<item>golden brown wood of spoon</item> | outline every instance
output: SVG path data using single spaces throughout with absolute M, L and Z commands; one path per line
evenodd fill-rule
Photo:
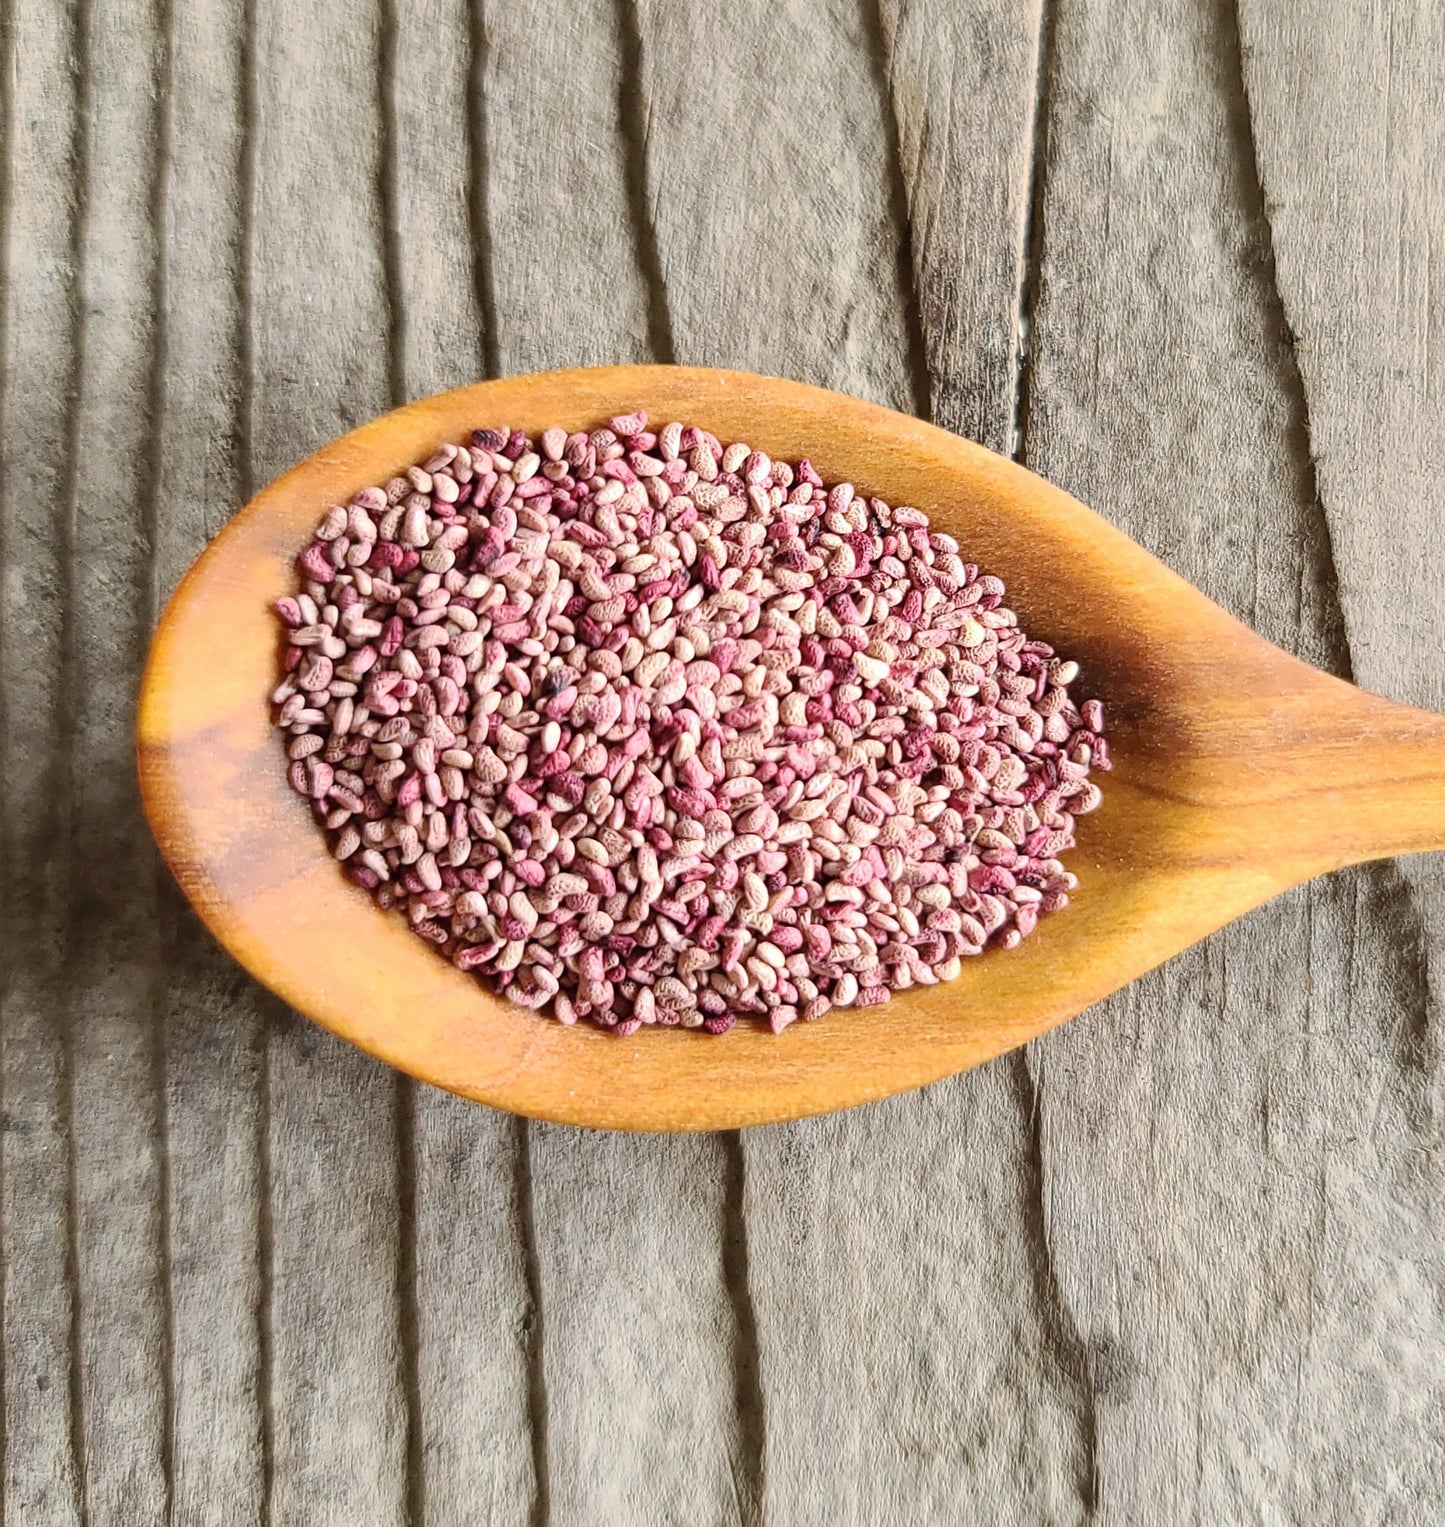
M 642 366 L 556 372 L 484 383 L 409 405 L 336 440 L 263 491 L 225 528 L 187 574 L 160 621 L 144 677 L 139 720 L 139 768 L 146 809 L 162 852 L 201 918 L 243 966 L 297 1009 L 391 1065 L 453 1092 L 524 1115 L 577 1124 L 649 1130 L 715 1129 L 788 1119 L 844 1108 L 937 1080 L 1031 1040 L 1294 883 L 1355 861 L 1445 847 L 1445 718 L 1386 701 L 1313 669 L 1255 635 L 1091 510 L 1013 462 L 911 417 L 803 384 L 726 371 Z M 1070 865 L 1082 882 L 1068 911 L 1046 918 L 1021 948 L 968 961 L 957 981 L 898 994 L 888 1005 L 795 1025 L 779 1036 L 745 1023 L 720 1038 L 682 1030 L 646 1030 L 624 1040 L 511 1007 L 448 963 L 340 875 L 305 804 L 290 792 L 266 697 L 276 682 L 280 644 L 271 600 L 295 587 L 294 559 L 325 509 L 482 425 L 581 427 L 640 406 L 655 420 L 684 419 L 787 460 L 809 457 L 827 480 L 849 480 L 895 504 L 915 504 L 962 543 L 966 555 L 1002 577 L 1024 628 L 1083 665 L 1076 692 L 1105 701 L 1113 765 L 1100 811 L 1082 820 Z

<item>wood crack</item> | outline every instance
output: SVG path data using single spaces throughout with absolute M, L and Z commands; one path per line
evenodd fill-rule
M 255 427 L 255 369 L 254 299 L 256 164 L 259 127 L 256 0 L 243 0 L 242 40 L 238 66 L 237 90 L 241 133 L 237 169 L 240 246 L 238 264 L 238 303 L 240 319 L 238 339 L 238 388 L 236 465 L 242 499 L 247 502 L 255 493 L 254 431 Z
M 169 279 L 168 204 L 172 167 L 173 137 L 174 16 L 171 0 L 157 0 L 159 51 L 155 105 L 155 148 L 151 192 L 151 215 L 154 267 L 152 294 L 153 326 L 147 390 L 148 429 L 147 490 L 142 497 L 142 538 L 148 552 L 140 592 L 145 616 L 136 663 L 144 664 L 146 642 L 159 614 L 161 592 L 157 580 L 157 550 L 162 499 L 169 348 Z M 176 1465 L 175 1304 L 173 1270 L 171 1135 L 168 1088 L 167 978 L 163 962 L 158 960 L 151 979 L 150 1006 L 152 1028 L 151 1083 L 154 1092 L 158 1173 L 158 1230 L 162 1308 L 161 1341 L 161 1452 L 164 1480 L 166 1521 L 174 1516 Z M 151 873 L 159 899 L 168 870 L 156 859 Z
M 549 1527 L 551 1512 L 550 1466 L 548 1447 L 548 1404 L 545 1365 L 542 1283 L 532 1173 L 530 1122 L 522 1116 L 515 1119 L 517 1204 L 527 1304 L 523 1334 L 528 1389 L 527 1398 L 534 1481 L 532 1503 L 529 1517 L 530 1527 Z
M 11 8 L 7 3 L 0 11 L 0 263 L 0 270 L 10 271 L 15 139 L 14 71 L 16 54 Z M 17 864 L 13 807 L 0 791 L 0 862 L 6 883 L 0 893 L 0 915 L 6 928 L 16 929 L 17 898 L 11 867 Z M 7 1067 L 0 1054 L 0 1318 L 8 1307 L 8 1268 L 7 1219 L 4 1213 L 8 1131 Z M 10 304 L 0 300 L 0 493 L 9 483 L 8 447 L 10 415 Z M 9 1392 L 9 1342 L 0 1337 L 0 1521 L 10 1521 L 7 1485 L 10 1477 L 8 1396 Z M 0 940 L 0 1021 L 8 1009 L 15 966 L 15 938 Z M 7 492 L 0 501 L 0 568 L 8 567 L 10 500 Z M 0 602 L 0 680 L 8 672 L 6 654 L 9 629 L 7 605 Z M 0 739 L 11 737 L 8 686 L 0 681 Z
M 467 208 L 473 294 L 481 330 L 478 356 L 484 377 L 495 379 L 502 373 L 501 335 L 496 296 L 489 195 L 490 151 L 487 117 L 487 75 L 490 47 L 485 0 L 472 0 L 467 10 L 468 62 L 465 154 L 468 178 Z M 527 1420 L 532 1470 L 532 1496 L 528 1516 L 530 1527 L 548 1527 L 551 1516 L 551 1497 L 545 1350 L 545 1322 L 531 1154 L 530 1121 L 520 1116 L 513 1121 L 513 1185 L 526 1305 L 521 1339 L 525 1371 Z M 424 1467 L 424 1439 L 418 1437 L 417 1470 Z
M 1095 1519 L 1099 1503 L 1099 1450 L 1096 1397 L 1089 1349 L 1060 1286 L 1048 1231 L 1047 1186 L 1038 1091 L 1027 1047 L 1009 1057 L 1027 1144 L 1027 1155 L 1024 1172 L 1024 1226 L 1032 1245 L 1031 1268 L 1034 1278 L 1034 1302 L 1041 1315 L 1044 1336 L 1061 1387 L 1070 1402 L 1079 1431 L 1082 1452 L 1076 1472 L 1076 1486 L 1086 1522 Z
M 1093 1521 L 1099 1508 L 1099 1446 L 1097 1405 L 1089 1349 L 1061 1289 L 1048 1232 L 1046 1172 L 1039 1097 L 1027 1047 L 1011 1059 L 1027 1143 L 1024 1227 L 1031 1243 L 1036 1306 L 1041 1313 L 1044 1336 L 1075 1417 L 1081 1448 L 1075 1481 L 1085 1521 Z M 1052 88 L 1055 74 L 1057 27 L 1052 0 L 1040 0 L 1039 27 L 1028 187 L 1020 246 L 1016 320 L 1016 341 L 1008 454 L 1017 462 L 1027 460 L 1034 387 L 1034 328 L 1041 294 Z
M 741 1527 L 759 1527 L 763 1519 L 765 1450 L 764 1396 L 760 1376 L 760 1345 L 749 1271 L 749 1249 L 745 1199 L 746 1161 L 741 1132 L 731 1131 L 722 1137 L 725 1200 L 722 1233 L 723 1278 L 731 1306 L 734 1327 L 732 1342 L 736 1435 L 731 1471 Z
M 486 75 L 489 52 L 485 0 L 471 0 L 468 16 L 470 58 L 466 118 L 466 148 L 468 171 L 468 215 L 472 254 L 473 291 L 482 330 L 479 349 L 483 376 L 495 379 L 501 372 L 498 322 L 491 250 L 490 208 L 488 198 L 489 153 L 486 114 Z
M 1430 1033 L 1429 930 L 1417 894 L 1397 861 L 1389 860 L 1363 866 L 1363 891 L 1367 913 L 1380 930 L 1382 943 L 1391 955 L 1380 974 L 1401 1019 L 1385 1037 L 1391 1040 L 1403 1075 L 1411 1079 L 1411 1086 L 1402 1090 L 1401 1101 L 1415 1131 L 1424 1134 L 1430 1130 L 1428 1095 L 1438 1060 L 1431 1054 Z
M 387 312 L 387 376 L 391 407 L 396 408 L 407 400 L 406 367 L 407 313 L 401 282 L 402 255 L 396 193 L 397 111 L 395 79 L 397 66 L 398 28 L 394 0 L 378 0 L 377 120 L 378 124 L 377 193 L 381 230 L 383 280 Z
M 648 190 L 648 157 L 650 104 L 643 75 L 642 42 L 635 0 L 616 0 L 617 32 L 621 55 L 618 79 L 618 121 L 624 150 L 623 169 L 637 266 L 647 293 L 648 345 L 654 362 L 672 365 L 677 360 L 665 277 Z
M 77 728 L 79 703 L 76 589 L 80 479 L 84 447 L 80 431 L 82 398 L 88 353 L 85 302 L 86 271 L 85 254 L 90 207 L 94 0 L 79 0 L 75 13 L 72 54 L 77 61 L 71 184 L 77 188 L 71 214 L 69 278 L 71 362 L 67 385 L 63 505 L 60 531 L 61 625 L 56 702 L 62 746 L 73 741 Z M 67 993 L 63 1000 L 59 1112 L 65 1128 L 66 1214 L 66 1280 L 70 1294 L 69 1363 L 70 1440 L 78 1517 L 83 1527 L 90 1523 L 85 1437 L 80 1187 L 75 1141 L 76 1109 L 76 1018 L 73 1001 Z M 76 955 L 74 917 L 78 888 L 87 878 L 80 873 L 74 822 L 76 785 L 73 748 L 69 748 L 58 773 L 52 841 L 63 845 L 67 873 L 58 897 L 63 903 L 63 945 L 69 966 Z
M 397 1303 L 401 1377 L 405 1415 L 404 1500 L 405 1520 L 418 1527 L 426 1521 L 422 1385 L 420 1369 L 420 1327 L 417 1262 L 417 1171 L 416 1082 L 399 1072 L 396 1077 L 396 1119 L 398 1231 L 397 1240 Z
M 1056 27 L 1052 0 L 1040 0 L 1040 13 L 1028 188 L 1020 247 L 1013 385 L 1008 453 L 1015 461 L 1024 461 L 1027 451 L 1033 389 L 1033 330 L 1040 294 L 1045 231 L 1045 204 L 1051 96 L 1055 62 Z
M 258 1150 L 257 1258 L 258 1262 L 256 1326 L 258 1352 L 257 1379 L 261 1429 L 261 1522 L 270 1525 L 274 1520 L 276 1461 L 275 1345 L 274 1335 L 275 1233 L 273 1197 L 274 1170 L 271 1143 L 271 1082 L 270 1041 L 284 1020 L 284 1009 L 277 998 L 262 1002 L 258 1035 L 257 1076 L 261 1103 Z
M 918 418 L 932 419 L 932 382 L 913 241 L 912 215 L 903 166 L 899 122 L 893 99 L 891 80 L 892 53 L 879 0 L 860 0 L 860 12 L 865 34 L 865 47 L 876 91 L 885 138 L 891 226 L 896 230 L 896 278 L 900 304 L 904 316 L 907 370 L 911 392 L 911 409 Z
M 404 1415 L 403 1503 L 406 1522 L 417 1524 L 425 1522 L 425 1485 L 418 1277 L 418 1259 L 416 1082 L 399 1072 L 394 1078 L 397 1222 L 395 1292 L 399 1354 L 398 1363 Z M 398 156 L 396 80 L 398 53 L 398 26 L 394 0 L 378 0 L 377 108 L 378 112 L 377 201 L 381 227 L 383 292 L 387 331 L 387 382 L 390 407 L 399 407 L 408 400 L 409 388 L 406 365 L 408 321 L 397 192 Z
M 238 386 L 235 466 L 241 497 L 246 502 L 255 494 L 255 412 L 256 386 L 255 301 L 257 159 L 260 120 L 259 105 L 257 0 L 243 0 L 241 43 L 237 68 L 240 138 L 237 168 L 239 229 L 237 370 Z M 261 1521 L 269 1524 L 274 1518 L 276 1467 L 275 1345 L 274 1336 L 275 1237 L 273 1194 L 274 1169 L 271 1144 L 271 1040 L 286 1012 L 279 1000 L 266 995 L 259 1004 L 255 1059 L 258 1097 L 257 1149 L 257 1282 L 255 1320 L 257 1348 L 257 1398 L 260 1423 Z
M 1289 406 L 1288 443 L 1296 475 L 1298 499 L 1308 512 L 1307 542 L 1308 566 L 1322 600 L 1330 672 L 1353 682 L 1354 668 L 1340 593 L 1338 572 L 1329 517 L 1321 496 L 1313 447 L 1308 396 L 1296 351 L 1297 339 L 1279 286 L 1273 224 L 1262 180 L 1246 79 L 1245 60 L 1237 0 L 1227 0 L 1222 6 L 1221 43 L 1228 72 L 1232 72 L 1232 100 L 1226 103 L 1233 130 L 1237 175 L 1246 220 L 1256 232 L 1260 249 L 1259 285 L 1265 310 L 1276 333 L 1277 379 Z

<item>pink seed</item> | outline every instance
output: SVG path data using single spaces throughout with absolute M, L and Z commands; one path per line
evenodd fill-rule
M 297 562 L 303 587 L 275 604 L 287 637 L 274 704 L 289 747 L 288 779 L 332 834 L 347 875 L 524 1010 L 547 1007 L 565 1024 L 583 1017 L 622 1036 L 655 1023 L 727 1031 L 739 1016 L 766 1020 L 776 1032 L 840 1006 L 885 1002 L 894 987 L 943 979 L 990 943 L 1011 949 L 1076 887 L 1056 858 L 1074 844 L 1074 822 L 1100 801 L 1091 773 L 1109 766 L 1102 704 L 1068 695 L 1078 668 L 1019 631 L 998 579 L 979 572 L 918 510 L 891 506 L 745 445 L 725 446 L 705 429 L 622 414 L 592 433 L 491 428 L 329 511 Z

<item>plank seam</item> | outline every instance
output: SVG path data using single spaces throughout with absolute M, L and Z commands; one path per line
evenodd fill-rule
M 473 290 L 480 327 L 480 359 L 484 376 L 495 379 L 501 372 L 500 337 L 491 249 L 490 206 L 488 192 L 490 165 L 486 79 L 491 54 L 485 0 L 472 0 L 467 11 L 469 56 L 466 122 L 466 151 L 469 182 L 467 207 L 472 249 Z M 522 1340 L 527 1392 L 526 1401 L 533 1481 L 528 1520 L 532 1527 L 548 1527 L 551 1511 L 547 1424 L 548 1412 L 544 1358 L 544 1313 L 531 1166 L 529 1121 L 518 1116 L 513 1125 L 515 1153 L 514 1180 L 518 1233 L 526 1298 Z
M 416 1082 L 399 1072 L 396 1077 L 398 1238 L 397 1257 L 397 1296 L 401 1375 L 405 1411 L 404 1514 L 409 1527 L 421 1527 L 425 1520 L 424 1434 L 422 1424 L 422 1388 L 420 1372 L 420 1320 L 417 1272 L 417 1175 Z
M 517 1208 L 527 1300 L 523 1326 L 523 1337 L 527 1375 L 527 1404 L 533 1468 L 533 1498 L 529 1517 L 530 1527 L 549 1527 L 551 1512 L 550 1468 L 548 1446 L 548 1405 L 545 1366 L 542 1284 L 533 1187 L 529 1120 L 519 1116 L 515 1122 Z
M 256 162 L 259 121 L 256 0 L 243 0 L 241 53 L 238 62 L 238 91 L 241 133 L 237 168 L 239 217 L 238 300 L 240 319 L 238 342 L 238 396 L 236 461 L 243 502 L 254 496 L 255 362 L 254 302 Z
M 243 0 L 238 89 L 241 132 L 237 169 L 240 227 L 238 268 L 239 304 L 238 364 L 239 384 L 236 463 L 243 501 L 249 501 L 255 491 L 255 460 L 254 455 L 256 350 L 254 324 L 256 164 L 260 120 L 256 0 Z M 275 1250 L 271 1137 L 271 1037 L 283 1009 L 278 999 L 268 997 L 261 1004 L 256 1035 L 256 1069 L 258 1096 L 257 1157 L 257 1289 L 256 1296 L 257 1380 L 261 1465 L 261 1522 L 269 1527 L 274 1509 L 276 1439 L 273 1322 Z
M 1062 1378 L 1072 1392 L 1071 1398 L 1080 1430 L 1083 1450 L 1077 1484 L 1086 1523 L 1095 1520 L 1099 1504 L 1099 1448 L 1097 1407 L 1090 1351 L 1060 1285 L 1049 1234 L 1045 1159 L 1041 1123 L 1040 1090 L 1033 1073 L 1028 1046 L 1016 1051 L 1012 1067 L 1027 1143 L 1024 1227 L 1034 1246 L 1035 1300 L 1043 1316 L 1052 1356 Z
M 261 1101 L 258 1147 L 258 1175 L 257 1251 L 258 1263 L 257 1312 L 258 1371 L 257 1380 L 261 1427 L 261 1522 L 267 1527 L 272 1523 L 275 1482 L 276 1430 L 274 1382 L 274 1305 L 275 1245 L 271 1135 L 271 1077 L 270 1054 L 271 1037 L 278 1024 L 279 1001 L 263 1003 L 259 1035 L 257 1070 Z
M 468 13 L 469 70 L 466 121 L 466 149 L 469 181 L 467 202 L 472 251 L 473 288 L 481 330 L 479 356 L 484 377 L 495 378 L 500 374 L 499 340 L 494 278 L 491 257 L 490 211 L 487 190 L 490 160 L 486 115 L 486 75 L 490 49 L 486 19 L 485 0 L 472 0 Z
M 897 234 L 895 268 L 898 296 L 904 319 L 906 360 L 913 414 L 925 420 L 932 419 L 932 381 L 913 240 L 913 221 L 902 157 L 900 127 L 892 90 L 892 56 L 879 0 L 860 0 L 860 13 L 871 74 L 877 97 L 885 135 L 890 223 Z
M 650 124 L 650 99 L 643 70 L 643 46 L 635 0 L 616 0 L 617 31 L 621 56 L 618 78 L 618 109 L 619 133 L 624 149 L 622 166 L 632 229 L 635 260 L 647 293 L 648 344 L 654 362 L 673 365 L 677 359 L 664 271 L 648 187 Z
M 407 401 L 406 368 L 407 313 L 401 283 L 402 258 L 396 193 L 397 111 L 395 80 L 397 64 L 398 28 L 394 0 L 378 0 L 378 64 L 377 77 L 378 159 L 377 192 L 381 225 L 383 280 L 387 310 L 387 368 L 390 405 L 395 408 Z
M 1016 304 L 1014 373 L 1008 453 L 1015 461 L 1025 460 L 1032 406 L 1034 354 L 1032 336 L 1040 295 L 1045 229 L 1045 202 L 1052 86 L 1055 67 L 1056 30 L 1053 0 L 1040 0 L 1037 54 L 1028 187 L 1018 263 L 1019 274 Z
M 395 1279 L 399 1374 L 404 1412 L 403 1507 L 405 1521 L 418 1527 L 425 1521 L 424 1439 L 422 1418 L 417 1257 L 417 1176 L 416 1083 L 403 1073 L 395 1073 L 397 1234 Z M 397 193 L 398 147 L 396 80 L 399 37 L 394 0 L 378 0 L 378 143 L 377 188 L 387 332 L 387 369 L 390 406 L 401 406 L 409 396 L 406 366 L 408 322 Z
M 156 556 L 161 505 L 169 348 L 169 249 L 167 229 L 174 134 L 172 87 L 174 68 L 174 16 L 171 0 L 155 0 L 159 52 L 155 103 L 156 123 L 151 205 L 154 268 L 152 341 L 147 392 L 149 430 L 147 470 L 148 488 L 142 504 L 142 537 L 147 550 L 142 593 L 146 616 L 138 662 L 144 662 L 144 648 L 159 613 L 160 594 Z M 158 1169 L 158 1232 L 162 1305 L 161 1368 L 162 1398 L 161 1446 L 167 1522 L 174 1519 L 176 1418 L 175 1411 L 175 1310 L 173 1266 L 171 1138 L 168 1098 L 168 1052 L 164 969 L 159 963 L 152 977 L 152 1086 L 154 1090 Z M 152 866 L 158 897 L 167 872 L 157 859 Z
M 1014 1070 L 1027 1141 L 1025 1227 L 1033 1244 L 1037 1302 L 1047 1324 L 1056 1363 L 1073 1396 L 1083 1449 L 1077 1484 L 1086 1522 L 1096 1519 L 1099 1502 L 1099 1448 L 1097 1407 L 1088 1348 L 1061 1288 L 1048 1230 L 1045 1153 L 1042 1135 L 1039 1091 L 1026 1047 L 1017 1052 Z M 1032 336 L 1040 298 L 1045 232 L 1045 206 L 1057 32 L 1052 0 L 1040 0 L 1028 190 L 1019 254 L 1019 280 L 1016 303 L 1016 338 L 1009 455 L 1020 462 L 1027 456 L 1034 388 Z
M 1354 683 L 1354 666 L 1341 597 L 1330 523 L 1319 486 L 1308 395 L 1297 353 L 1297 337 L 1279 284 L 1273 223 L 1261 173 L 1248 86 L 1238 0 L 1225 0 L 1225 48 L 1233 70 L 1235 147 L 1246 217 L 1256 227 L 1262 249 L 1262 283 L 1266 305 L 1277 328 L 1280 385 L 1288 403 L 1290 448 L 1298 478 L 1299 493 L 1313 520 L 1315 572 L 1326 607 L 1326 621 L 1331 627 L 1331 666 L 1336 674 Z
M 75 58 L 75 120 L 71 151 L 73 195 L 68 279 L 72 346 L 67 389 L 67 409 L 61 542 L 61 629 L 56 701 L 64 740 L 72 744 L 78 723 L 76 568 L 82 444 L 80 433 L 81 404 L 88 353 L 85 308 L 85 249 L 90 210 L 93 22 L 94 0 L 78 0 L 74 15 L 71 57 Z M 78 1520 L 82 1527 L 90 1527 L 85 1441 L 79 1173 L 75 1142 L 75 1011 L 68 993 L 63 1002 L 59 1113 L 65 1129 L 66 1216 L 66 1280 L 70 1291 L 69 1360 L 70 1439 Z M 60 770 L 55 809 L 58 828 L 52 839 L 63 843 L 67 886 L 57 894 L 66 901 L 63 947 L 69 957 L 74 936 L 73 889 L 78 883 L 75 832 L 75 762 L 73 746 L 68 746 L 65 766 Z
M 765 1494 L 765 1403 L 760 1374 L 761 1349 L 752 1291 L 746 1207 L 746 1161 L 741 1132 L 733 1130 L 722 1137 L 725 1200 L 722 1245 L 723 1275 L 733 1316 L 734 1391 L 736 1436 L 732 1468 L 733 1487 L 738 1502 L 740 1527 L 761 1527 Z
M 11 268 L 14 126 L 15 106 L 13 92 L 15 57 L 13 8 L 8 0 L 0 8 L 0 131 L 4 141 L 0 151 L 0 269 L 7 273 Z M 5 1314 L 8 1288 L 5 1195 L 9 1131 L 0 1126 L 0 1522 L 9 1522 L 7 1489 L 9 1474 L 8 1386 L 9 1372 Z M 0 496 L 0 568 L 8 567 L 9 479 L 8 433 L 10 376 L 9 355 L 10 331 L 10 302 L 8 289 L 0 294 Z M 0 902 L 6 927 L 14 929 L 16 899 L 9 867 L 15 862 L 13 816 L 4 792 L 0 792 L 0 865 L 6 868 Z M 0 1022 L 8 1008 L 15 962 L 13 939 L 0 940 Z M 6 657 L 8 600 L 0 604 L 0 679 L 6 671 Z M 7 689 L 0 681 L 0 739 L 11 737 Z M 0 1121 L 6 1117 L 6 1068 L 0 1055 Z

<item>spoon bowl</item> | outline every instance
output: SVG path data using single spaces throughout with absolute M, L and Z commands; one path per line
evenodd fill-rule
M 846 396 L 783 380 L 725 371 L 641 365 L 555 372 L 479 384 L 403 407 L 333 442 L 264 490 L 231 521 L 185 576 L 158 625 L 142 684 L 138 745 L 144 805 L 163 855 L 204 922 L 244 967 L 294 1007 L 389 1064 L 451 1091 L 520 1114 L 574 1124 L 649 1130 L 717 1129 L 795 1118 L 862 1103 L 935 1081 L 1033 1039 L 1297 881 L 1363 859 L 1445 847 L 1445 718 L 1391 703 L 1313 669 L 1255 635 L 1094 512 L 1017 464 L 923 422 Z M 482 425 L 581 427 L 634 407 L 750 442 L 778 459 L 810 458 L 826 480 L 850 480 L 894 504 L 915 504 L 1006 586 L 1023 627 L 1082 665 L 1076 693 L 1105 701 L 1112 763 L 1100 811 L 1082 820 L 1068 866 L 1081 880 L 1073 901 L 1015 950 L 968 959 L 957 981 L 898 993 L 887 1005 L 794 1025 L 778 1036 L 747 1022 L 719 1038 L 687 1030 L 646 1030 L 626 1039 L 515 1008 L 448 963 L 340 874 L 306 805 L 290 791 L 268 704 L 280 651 L 272 601 L 295 586 L 294 559 L 325 509 Z

